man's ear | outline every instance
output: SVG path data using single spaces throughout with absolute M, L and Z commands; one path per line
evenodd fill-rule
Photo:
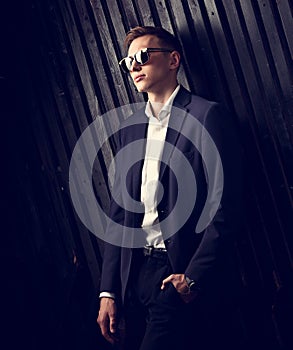
M 172 51 L 170 55 L 170 68 L 171 70 L 178 69 L 180 65 L 180 55 L 178 51 Z

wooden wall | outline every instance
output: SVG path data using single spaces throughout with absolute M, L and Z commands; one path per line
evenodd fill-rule
M 239 270 L 244 288 L 241 310 L 241 318 L 250 348 L 288 349 L 293 347 L 292 327 L 293 319 L 293 281 L 292 268 L 293 234 L 292 195 L 293 184 L 292 129 L 292 53 L 293 49 L 292 6 L 288 0 L 182 0 L 106 0 L 24 0 L 17 9 L 10 4 L 2 14 L 7 15 L 6 38 L 7 49 L 6 70 L 1 76 L 1 87 L 5 86 L 4 138 L 8 170 L 5 189 L 7 215 L 4 211 L 8 225 L 8 245 L 2 255 L 12 271 L 8 274 L 8 294 L 15 300 L 8 305 L 8 327 L 17 330 L 11 311 L 28 317 L 21 334 L 32 349 L 61 348 L 106 349 L 95 325 L 100 270 L 104 244 L 85 228 L 75 213 L 70 197 L 68 177 L 70 158 L 76 142 L 81 134 L 96 117 L 114 108 L 133 102 L 143 101 L 144 97 L 136 92 L 129 78 L 120 71 L 117 62 L 124 55 L 123 42 L 125 32 L 137 25 L 159 25 L 176 34 L 182 43 L 184 50 L 184 61 L 180 73 L 180 82 L 196 94 L 225 103 L 235 114 L 240 126 L 245 155 L 246 201 L 247 218 L 246 231 L 238 241 Z M 93 175 L 98 199 L 106 211 L 109 203 L 109 191 L 107 181 L 107 167 L 111 158 L 110 144 L 97 161 Z M 12 330 L 9 339 L 12 345 L 21 343 Z M 20 285 L 22 292 L 20 298 L 17 291 Z

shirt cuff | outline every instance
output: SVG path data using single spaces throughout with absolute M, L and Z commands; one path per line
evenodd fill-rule
M 107 292 L 102 292 L 99 294 L 99 298 L 102 298 L 103 297 L 115 299 L 115 293 Z

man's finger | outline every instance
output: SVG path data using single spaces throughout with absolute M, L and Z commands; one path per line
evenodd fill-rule
M 166 279 L 165 278 L 162 282 L 161 289 L 164 289 L 168 283 L 172 282 L 173 275 L 168 276 Z
M 110 318 L 110 331 L 111 333 L 115 333 L 116 331 L 116 320 L 113 316 L 113 318 Z
M 102 334 L 105 339 L 112 344 L 114 343 L 114 339 L 111 336 L 108 331 L 107 322 L 99 322 L 100 327 L 101 331 Z

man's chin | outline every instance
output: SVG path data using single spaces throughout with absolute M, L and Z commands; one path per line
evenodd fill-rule
M 135 85 L 137 90 L 137 91 L 143 93 L 143 92 L 147 92 L 147 86 L 145 84 L 139 83 Z
M 144 88 L 142 87 L 140 87 L 136 85 L 136 90 L 139 92 L 146 92 Z

